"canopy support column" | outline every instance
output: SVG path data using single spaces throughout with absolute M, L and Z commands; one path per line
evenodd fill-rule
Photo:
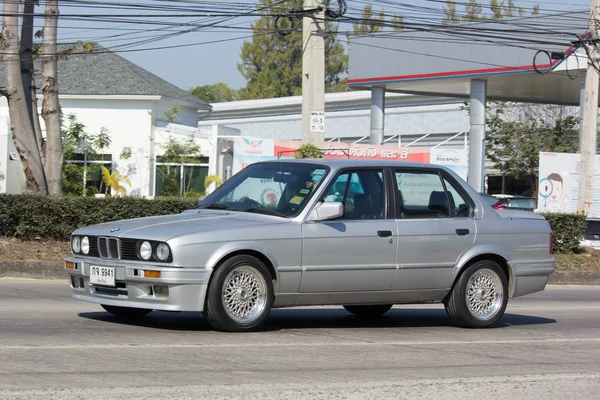
M 384 133 L 385 107 L 385 88 L 381 87 L 373 87 L 371 90 L 371 105 L 370 122 L 371 126 L 370 135 L 370 144 L 381 145 L 383 141 Z
M 475 79 L 471 81 L 470 114 L 469 149 L 468 183 L 479 192 L 484 192 L 485 144 L 486 108 L 487 90 L 487 81 Z

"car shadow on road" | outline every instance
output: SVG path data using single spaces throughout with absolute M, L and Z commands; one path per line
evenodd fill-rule
M 391 310 L 382 316 L 370 319 L 358 318 L 349 313 L 342 308 L 278 309 L 273 310 L 261 331 L 276 331 L 288 329 L 358 328 L 402 328 L 455 327 L 443 309 L 419 308 L 404 309 L 400 307 Z M 114 316 L 106 312 L 88 312 L 78 314 L 83 318 L 110 323 L 176 331 L 207 331 L 211 329 L 203 317 L 202 313 L 190 312 L 173 313 L 168 312 L 155 311 L 145 317 L 131 320 Z M 554 324 L 557 320 L 535 316 L 506 313 L 496 326 L 498 328 L 533 325 Z

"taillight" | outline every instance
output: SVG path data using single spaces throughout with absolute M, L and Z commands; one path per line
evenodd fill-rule
M 552 233 L 550 233 L 550 236 L 549 251 L 551 255 L 553 251 L 553 238 Z
M 501 204 L 494 205 L 493 208 L 496 210 L 503 210 L 505 207 L 505 205 L 501 203 Z

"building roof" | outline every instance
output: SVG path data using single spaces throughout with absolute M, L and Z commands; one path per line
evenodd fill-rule
M 92 52 L 83 50 L 81 45 L 72 43 L 58 45 L 58 53 L 65 53 L 65 57 L 60 57 L 58 61 L 58 71 L 59 93 L 63 95 L 114 96 L 163 96 L 193 103 L 200 109 L 209 109 L 210 105 L 178 87 L 157 76 L 119 55 L 95 43 Z M 36 65 L 36 80 L 37 87 L 41 92 L 41 61 L 37 60 Z M 4 87 L 5 77 L 3 64 L 0 62 L 0 87 Z

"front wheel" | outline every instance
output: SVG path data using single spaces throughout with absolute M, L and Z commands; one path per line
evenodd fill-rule
M 258 329 L 268 317 L 274 298 L 272 280 L 270 273 L 264 264 L 256 258 L 248 255 L 239 255 L 228 259 L 220 266 L 215 271 L 208 289 L 204 311 L 204 315 L 210 325 L 215 329 L 223 331 L 236 332 L 252 331 Z
M 444 302 L 446 310 L 453 322 L 460 326 L 472 328 L 485 328 L 494 325 L 504 314 L 508 299 L 508 282 L 505 274 L 497 263 L 491 260 L 482 260 L 468 267 L 460 277 L 456 283 L 449 296 Z
M 126 318 L 135 319 L 143 317 L 152 311 L 151 309 L 146 309 L 127 307 L 106 305 L 102 304 L 101 306 L 108 312 L 118 317 L 122 318 Z
M 383 305 L 345 305 L 344 308 L 349 312 L 355 315 L 360 318 L 373 318 L 381 316 L 392 308 L 392 304 L 387 304 Z

